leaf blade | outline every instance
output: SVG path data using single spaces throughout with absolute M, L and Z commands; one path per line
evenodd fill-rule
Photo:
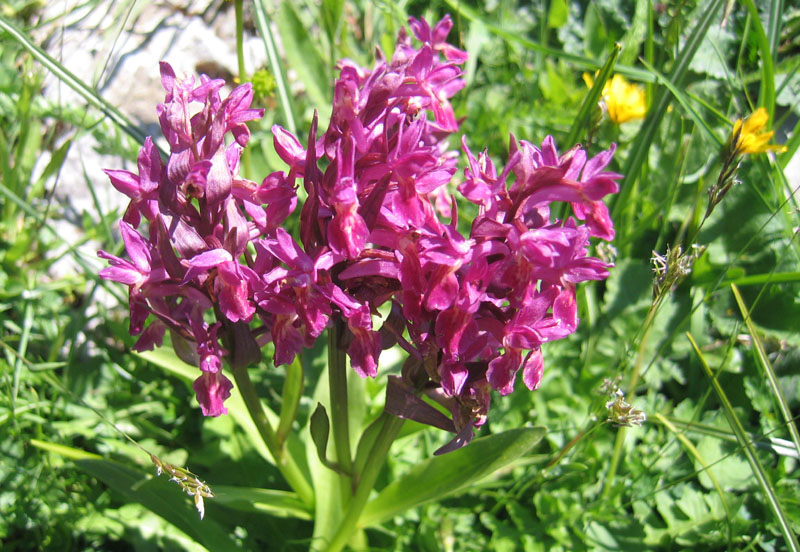
M 434 499 L 439 499 L 462 489 L 470 483 L 487 476 L 501 468 L 506 466 L 530 450 L 546 433 L 545 427 L 515 429 L 475 440 L 468 446 L 448 454 L 432 458 L 416 466 L 406 474 L 383 489 L 365 508 L 359 520 L 359 526 L 364 527 L 374 525 L 390 518 L 394 515 Z

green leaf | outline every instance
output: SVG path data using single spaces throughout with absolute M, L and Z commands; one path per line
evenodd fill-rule
M 311 437 L 316 449 L 320 462 L 330 469 L 340 473 L 344 473 L 341 467 L 335 462 L 329 460 L 326 455 L 327 448 L 330 430 L 330 422 L 325 407 L 319 402 L 316 408 L 310 419 L 310 431 Z
M 275 78 L 277 91 L 283 111 L 287 129 L 293 134 L 297 134 L 297 126 L 295 122 L 294 111 L 294 106 L 287 82 L 285 70 L 278 54 L 267 13 L 263 0 L 254 0 L 253 6 L 256 24 L 264 44 L 272 74 Z
M 707 436 L 700 439 L 696 448 L 697 454 L 694 459 L 698 472 L 698 479 L 703 486 L 710 489 L 715 486 L 712 478 L 716 478 L 723 489 L 745 491 L 753 484 L 752 473 L 746 461 L 736 454 L 730 454 L 729 447 L 725 447 L 722 441 L 713 437 Z
M 354 464 L 354 474 L 361 474 L 369 460 L 369 454 L 377 439 L 379 434 L 383 431 L 384 425 L 384 417 L 378 417 L 364 430 L 358 442 Z
M 548 28 L 558 28 L 564 25 L 568 21 L 569 7 L 566 0 L 551 0 L 551 1 L 548 13 Z
M 280 416 L 280 421 L 276 432 L 278 437 L 279 442 L 283 443 L 291 431 L 294 422 L 297 416 L 297 413 L 304 386 L 304 374 L 301 355 L 296 355 L 295 360 L 290 364 L 286 366 L 286 376 L 284 382 L 282 396 L 282 402 Z
M 213 487 L 214 495 L 214 502 L 235 510 L 246 512 L 263 512 L 278 517 L 292 517 L 307 520 L 311 520 L 311 514 L 308 509 L 300 499 L 296 493 L 270 489 L 221 485 L 217 485 Z
M 31 439 L 30 444 L 38 448 L 64 456 L 73 460 L 102 459 L 101 456 L 79 449 L 36 439 Z
M 107 485 L 130 499 L 140 503 L 151 511 L 174 525 L 210 550 L 228 550 L 237 548 L 227 532 L 218 524 L 211 519 L 201 520 L 193 505 L 179 488 L 163 477 L 146 476 L 140 471 L 109 460 L 86 459 L 75 461 L 79 468 L 103 481 Z
M 322 22 L 331 45 L 331 49 L 333 49 L 335 38 L 343 12 L 344 2 L 343 0 L 323 0 L 321 4 L 321 14 Z
M 583 133 L 584 137 L 590 125 L 590 119 L 600 99 L 604 85 L 613 72 L 618 56 L 621 50 L 621 44 L 615 44 L 611 54 L 595 80 L 590 91 L 586 96 L 572 125 L 566 144 L 573 144 L 577 142 Z
M 290 65 L 297 73 L 304 84 L 310 101 L 312 105 L 319 106 L 330 104 L 331 100 L 328 81 L 329 70 L 321 55 L 318 47 L 319 41 L 313 39 L 314 34 L 305 27 L 298 16 L 291 2 L 282 2 L 278 13 L 277 22 L 287 59 Z
M 602 52 L 606 46 L 609 39 L 605 24 L 599 9 L 595 3 L 589 3 L 586 8 L 583 24 L 584 24 L 584 50 L 589 56 L 593 53 Z
M 428 501 L 441 498 L 453 494 L 507 466 L 526 453 L 545 435 L 547 429 L 540 427 L 534 428 L 521 428 L 477 439 L 465 447 L 448 454 L 432 458 L 417 465 L 408 472 L 382 490 L 377 497 L 367 504 L 358 524 L 362 527 L 371 526 L 382 522 L 409 509 L 414 508 Z
M 312 539 L 323 541 L 330 538 L 341 518 L 342 514 L 340 499 L 339 475 L 325 466 L 320 460 L 318 451 L 311 437 L 310 432 L 303 435 L 306 446 L 306 456 L 309 467 L 315 498 L 316 496 L 314 515 L 315 522 Z M 312 399 L 323 404 L 329 404 L 327 365 L 321 372 Z

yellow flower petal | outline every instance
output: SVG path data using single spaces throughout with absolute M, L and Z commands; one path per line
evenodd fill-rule
M 734 123 L 731 139 L 739 132 L 738 143 L 738 151 L 743 154 L 754 154 L 763 153 L 771 151 L 778 152 L 782 152 L 787 150 L 786 146 L 775 144 L 767 144 L 774 135 L 774 131 L 765 131 L 769 119 L 769 115 L 764 107 L 760 107 L 743 121 L 742 119 L 737 119 Z
M 632 120 L 644 118 L 646 111 L 646 104 L 644 91 L 641 86 L 629 83 L 625 78 L 617 74 L 612 79 L 605 82 L 602 92 L 602 102 L 605 106 L 610 118 L 614 123 L 619 124 Z M 588 73 L 583 73 L 582 77 L 587 86 L 591 88 L 594 83 L 594 78 Z
M 646 111 L 646 104 L 644 90 L 640 86 L 630 83 L 623 77 L 617 74 L 608 82 L 604 85 L 603 94 L 610 118 L 615 124 L 620 124 L 631 120 L 644 118 Z

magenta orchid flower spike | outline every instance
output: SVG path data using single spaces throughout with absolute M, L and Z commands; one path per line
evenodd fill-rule
M 458 186 L 462 204 L 453 197 L 459 152 L 449 148 L 449 136 L 459 128 L 450 98 L 465 86 L 461 67 L 468 55 L 445 41 L 453 23 L 448 16 L 431 28 L 423 18 L 409 20 L 415 41 L 402 30 L 392 59 L 380 57 L 371 71 L 346 60 L 340 62 L 329 127 L 318 137 L 316 117 L 305 142 L 279 126 L 273 128 L 274 148 L 287 169 L 270 174 L 259 184 L 239 175 L 239 158 L 250 137 L 246 123 L 264 114 L 250 107 L 254 92 L 247 83 L 221 98 L 222 80 L 179 78 L 168 63 L 160 64 L 165 97 L 156 112 L 171 152 L 163 164 L 150 137 L 138 157 L 138 172 L 106 170 L 113 185 L 132 199 L 120 225 L 128 260 L 98 252 L 110 264 L 99 275 L 130 286 L 131 333 L 139 336 L 138 351 L 155 347 L 168 330 L 179 357 L 198 366 L 199 376 L 193 386 L 204 416 L 224 415 L 232 386 L 224 363 L 258 362 L 258 352 L 242 356 L 231 348 L 253 350 L 272 342 L 275 365 L 288 364 L 327 329 L 336 326 L 353 369 L 362 377 L 376 377 L 382 351 L 397 344 L 409 354 L 401 376 L 389 379 L 395 397 L 426 394 L 449 409 L 451 420 L 436 424 L 457 434 L 443 452 L 465 445 L 488 417 L 492 388 L 504 396 L 514 391 L 517 374 L 531 391 L 540 386 L 544 368 L 542 345 L 574 333 L 578 324 L 577 283 L 607 278 L 609 265 L 588 255 L 590 238 L 613 239 L 614 227 L 602 198 L 617 192 L 620 175 L 607 171 L 615 146 L 590 159 L 579 145 L 560 155 L 550 135 L 538 146 L 511 136 L 508 161 L 497 169 L 485 151 L 475 156 L 462 136 L 459 143 L 468 163 Z M 386 409 L 399 417 L 428 421 L 414 400 L 394 401 Z M 300 232 L 294 237 L 280 225 L 297 209 L 300 184 L 308 196 L 300 208 Z M 458 211 L 469 205 L 476 214 L 470 228 L 459 228 Z M 573 216 L 555 219 L 552 203 L 569 204 Z

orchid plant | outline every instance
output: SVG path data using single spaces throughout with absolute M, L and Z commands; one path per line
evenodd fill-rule
M 410 18 L 411 35 L 401 30 L 393 56 L 379 55 L 372 70 L 341 60 L 328 129 L 319 131 L 316 116 L 304 141 L 279 126 L 273 127 L 274 149 L 287 168 L 254 182 L 240 176 L 240 159 L 251 135 L 246 122 L 260 118 L 264 111 L 251 108 L 253 88 L 246 82 L 222 99 L 223 80 L 178 76 L 168 62 L 161 63 L 161 80 L 167 96 L 156 110 L 170 153 L 165 163 L 151 138 L 146 139 L 138 157 L 138 172 L 106 170 L 113 186 L 132 200 L 119 225 L 127 257 L 98 252 L 110 264 L 99 275 L 129 286 L 130 333 L 139 336 L 134 349 L 141 352 L 162 345 L 166 332 L 178 357 L 199 369 L 193 387 L 204 416 L 222 416 L 235 382 L 264 441 L 290 487 L 312 512 L 322 497 L 315 495 L 303 464 L 284 446 L 298 407 L 299 393 L 285 391 L 280 426 L 269 422 L 247 372 L 262 362 L 262 349 L 271 344 L 274 365 L 285 365 L 302 388 L 301 352 L 327 333 L 330 412 L 322 406 L 311 416 L 310 433 L 321 460 L 339 479 L 339 518 L 315 531 L 314 547 L 336 551 L 352 541 L 367 522 L 362 518 L 381 466 L 405 419 L 415 420 L 453 433 L 453 438 L 436 452 L 459 454 L 487 419 L 493 390 L 504 396 L 513 391 L 518 372 L 526 388 L 534 391 L 543 380 L 543 344 L 573 334 L 578 324 L 577 286 L 581 281 L 606 279 L 610 265 L 589 255 L 590 237 L 611 240 L 615 231 L 603 198 L 617 191 L 621 175 L 605 170 L 615 151 L 614 146 L 590 159 L 578 144 L 560 155 L 549 135 L 539 146 L 510 136 L 509 158 L 502 169 L 495 166 L 486 150 L 474 156 L 464 136 L 459 142 L 469 164 L 457 178 L 459 154 L 448 140 L 460 127 L 449 99 L 465 86 L 462 67 L 468 55 L 445 41 L 453 23 L 447 16 L 431 28 L 424 19 Z M 396 346 L 407 356 L 400 373 L 388 375 L 384 413 L 365 430 L 353 455 L 348 407 L 347 362 L 361 379 L 378 377 L 381 353 Z M 469 228 L 459 228 L 459 203 L 476 213 Z M 293 235 L 282 225 L 299 208 L 299 234 Z M 335 457 L 326 457 L 329 428 Z

